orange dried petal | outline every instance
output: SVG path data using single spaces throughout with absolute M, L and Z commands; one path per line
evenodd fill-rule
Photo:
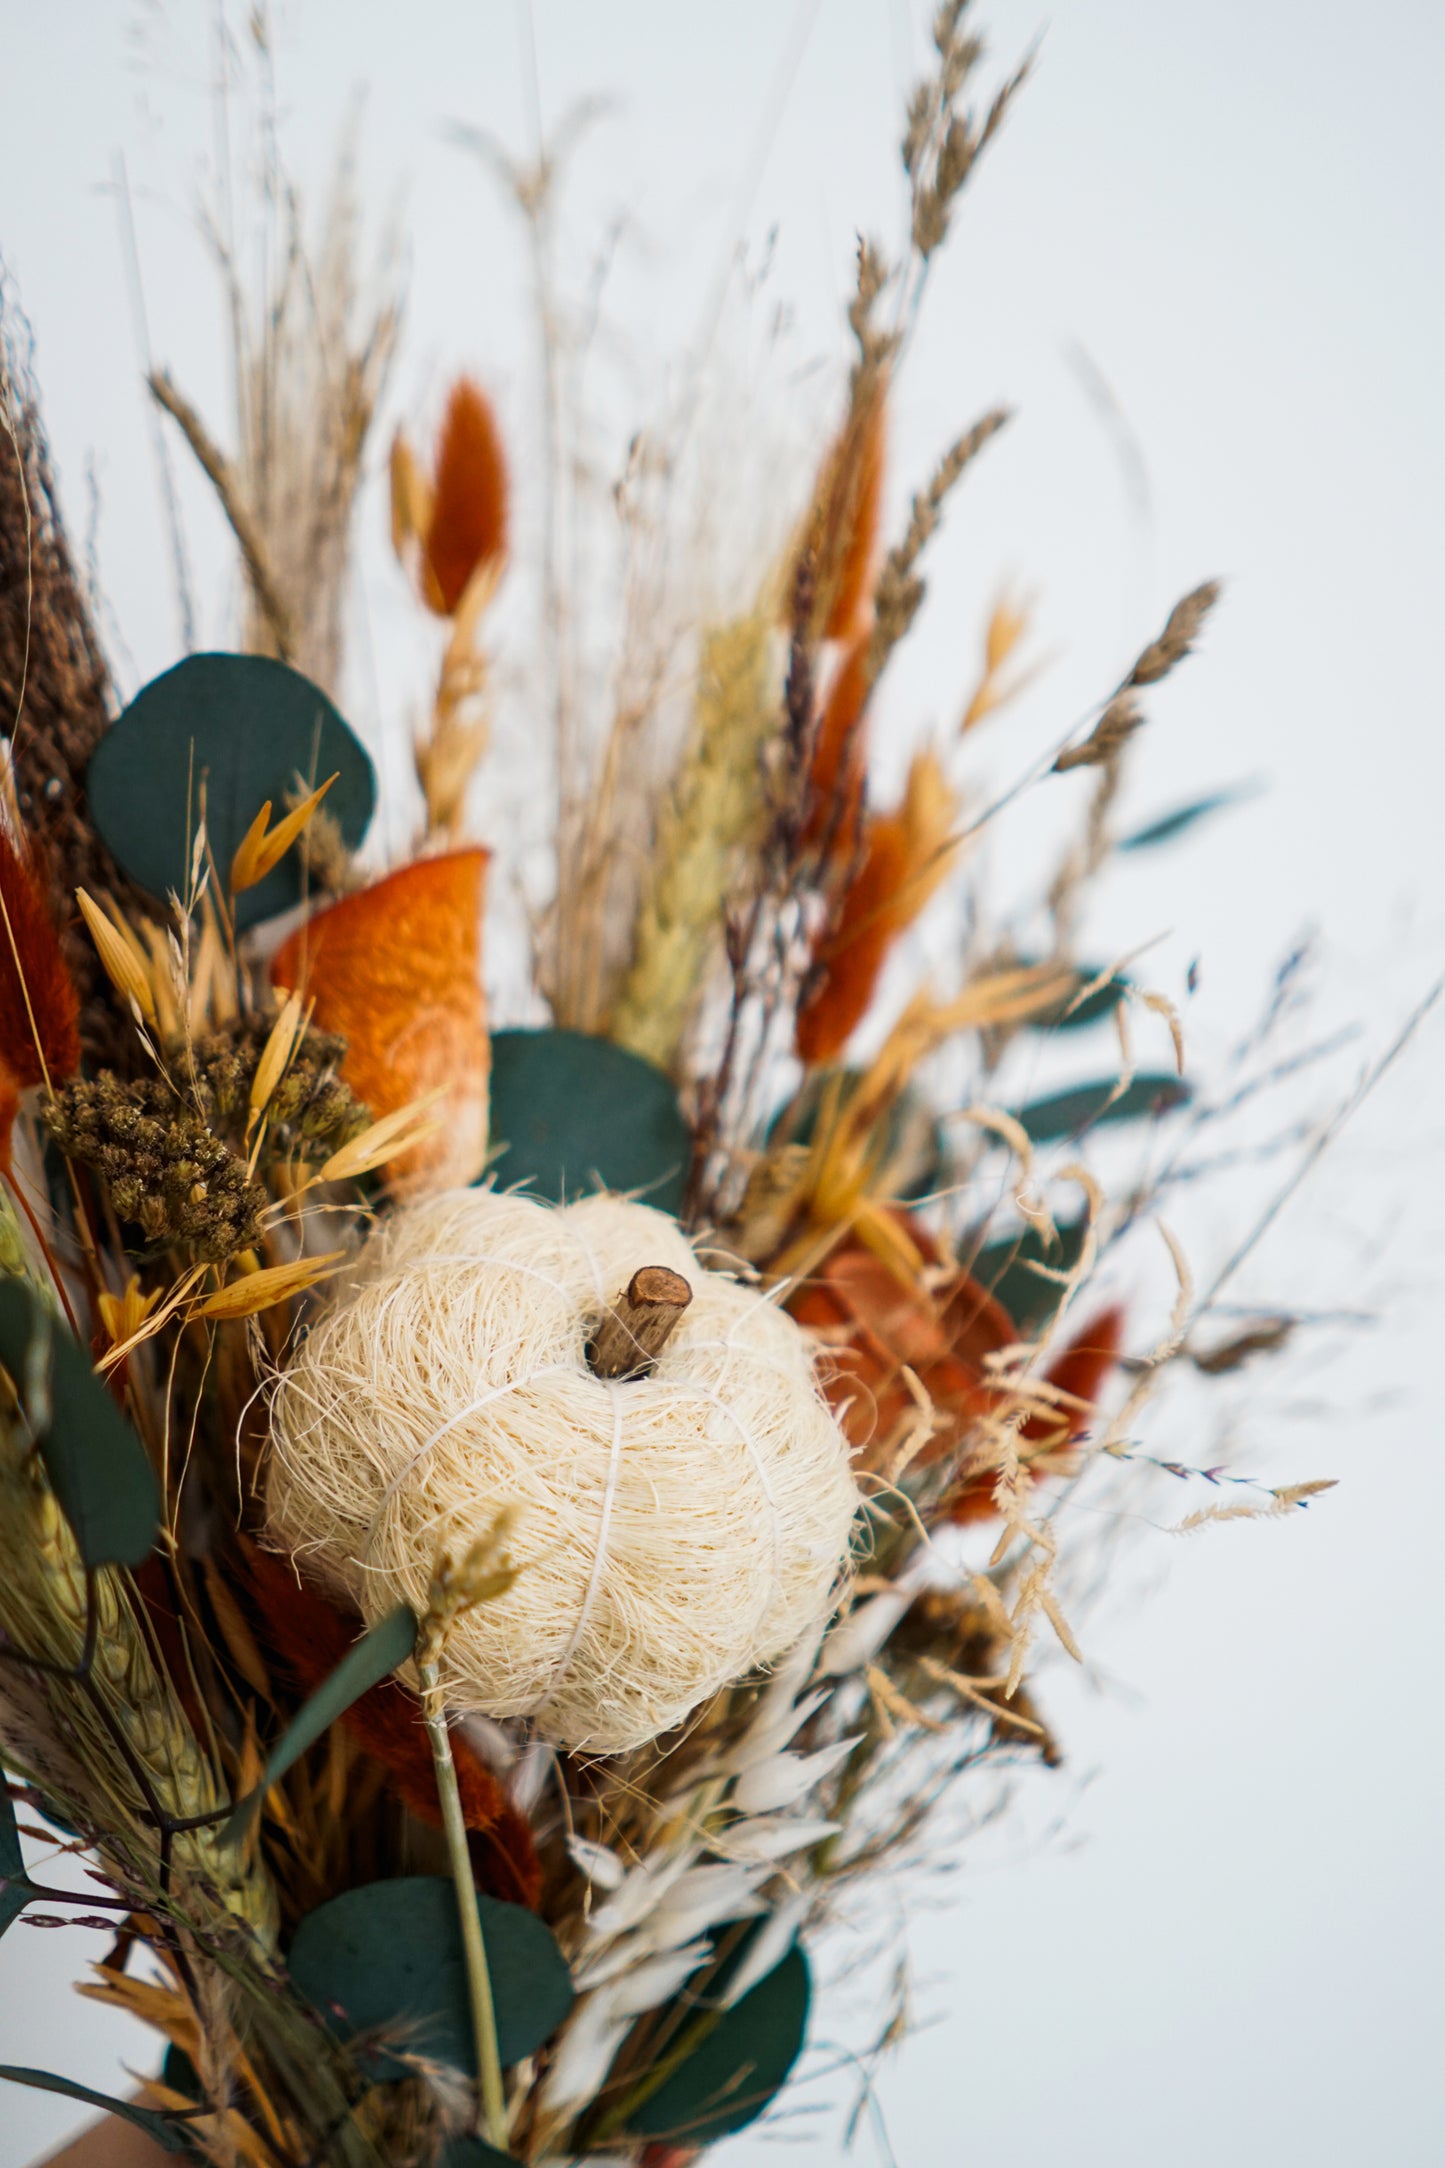
M 886 957 L 899 929 L 890 907 L 907 882 L 911 864 L 910 842 L 901 816 L 889 813 L 869 822 L 863 861 L 846 895 L 836 930 L 817 957 L 822 974 L 816 988 L 798 1012 L 795 1049 L 809 1067 L 837 1059 L 867 1011 Z
M 70 1076 L 79 1065 L 78 997 L 61 952 L 59 937 L 39 879 L 7 833 L 0 826 L 0 1059 L 18 1088 Z
M 870 636 L 865 630 L 848 645 L 833 674 L 820 718 L 809 778 L 809 809 L 804 841 L 814 846 L 827 846 L 827 861 L 846 865 L 856 845 L 863 800 L 865 768 L 862 741 L 862 719 L 871 687 L 867 665 Z
M 380 1118 L 441 1089 L 436 1130 L 387 1164 L 387 1183 L 400 1194 L 473 1182 L 485 1162 L 490 1048 L 481 978 L 481 919 L 488 852 L 473 848 L 418 861 L 318 914 L 290 937 L 273 960 L 272 980 L 314 1001 L 316 1026 L 347 1038 L 343 1075 L 353 1091 Z
M 429 528 L 425 540 L 426 600 L 440 614 L 450 616 L 456 611 L 478 567 L 507 551 L 510 485 L 502 439 L 491 403 L 476 381 L 463 377 L 452 388 L 440 434 Z
M 885 461 L 886 385 L 879 383 L 861 406 L 853 411 L 823 461 L 805 534 L 805 548 L 811 555 L 816 584 L 819 636 L 847 640 L 866 627 L 872 609 Z

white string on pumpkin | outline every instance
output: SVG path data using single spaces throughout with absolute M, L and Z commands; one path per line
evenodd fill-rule
M 593 1562 L 574 1629 L 554 1672 L 553 1681 L 531 1712 L 534 1718 L 540 1715 L 555 1698 L 584 1634 L 601 1581 L 607 1550 L 608 1535 L 621 1465 L 623 1426 L 623 1410 L 620 1383 L 608 1380 L 614 1406 L 612 1445 Z

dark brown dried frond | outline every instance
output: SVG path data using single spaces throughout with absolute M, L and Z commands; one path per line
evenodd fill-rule
M 1064 773 L 1077 768 L 1107 765 L 1116 759 L 1125 742 L 1143 723 L 1144 717 L 1137 701 L 1129 691 L 1121 691 L 1108 703 L 1090 736 L 1080 744 L 1061 753 L 1054 762 L 1054 772 Z
M 372 1120 L 372 1110 L 356 1099 L 339 1074 L 348 1047 L 345 1038 L 313 1029 L 302 1035 L 285 1074 L 267 1099 L 267 1157 L 322 1161 L 362 1132 Z M 172 1052 L 173 1073 L 188 1079 L 196 1111 L 212 1129 L 239 1141 L 246 1131 L 252 1083 L 270 1034 L 271 1020 L 251 1016 Z
M 64 1154 L 92 1168 L 106 1184 L 118 1217 L 139 1229 L 155 1249 L 183 1245 L 198 1261 L 219 1262 L 257 1242 L 268 1193 L 249 1176 L 245 1163 L 159 1078 L 122 1079 L 104 1070 L 95 1079 L 75 1079 L 50 1098 L 44 1110 L 47 1127 Z
M 1184 596 L 1175 606 L 1160 637 L 1146 647 L 1136 661 L 1127 683 L 1135 687 L 1151 684 L 1165 677 L 1190 651 L 1205 618 L 1216 602 L 1221 590 L 1219 581 L 1205 582 Z
M 1062 752 L 1054 762 L 1054 772 L 1063 773 L 1079 767 L 1106 766 L 1116 760 L 1124 743 L 1145 720 L 1133 689 L 1160 682 L 1191 650 L 1203 623 L 1221 592 L 1219 581 L 1207 581 L 1188 593 L 1174 606 L 1160 636 L 1145 647 L 1107 705 L 1087 740 Z
M 1242 1367 L 1256 1355 L 1278 1353 L 1292 1340 L 1297 1320 L 1287 1315 L 1266 1316 L 1255 1321 L 1227 1339 L 1205 1349 L 1187 1351 L 1195 1368 L 1204 1375 L 1215 1376 L 1228 1374 Z
M 29 332 L 0 292 L 0 616 L 0 729 L 10 740 L 17 810 L 52 897 L 70 898 L 77 887 L 139 905 L 144 901 L 116 864 L 89 820 L 85 790 L 87 765 L 109 722 L 109 675 L 66 538 L 34 386 L 21 357 Z M 80 995 L 82 1043 L 93 1058 L 114 1059 L 135 1039 L 128 1020 L 118 1018 L 103 969 L 74 912 L 68 911 L 60 932 L 65 960 Z
M 852 393 L 855 406 L 861 390 L 866 392 L 896 354 L 902 336 L 897 329 L 881 330 L 876 321 L 876 309 L 893 276 L 892 269 L 879 244 L 859 234 L 856 252 L 855 292 L 848 309 L 848 322 L 859 351 L 853 367 Z
M 935 16 L 932 36 L 939 63 L 935 74 L 919 84 L 910 98 L 901 149 L 905 170 L 912 184 L 911 241 L 918 257 L 926 264 L 946 238 L 954 205 L 982 154 L 998 130 L 1013 99 L 1032 70 L 1032 55 L 1001 85 L 981 118 L 974 110 L 959 108 L 958 102 L 984 53 L 984 40 L 964 27 L 968 0 L 946 0 Z

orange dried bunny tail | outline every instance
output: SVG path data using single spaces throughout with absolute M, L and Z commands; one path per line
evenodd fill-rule
M 504 450 L 493 407 L 479 384 L 463 376 L 452 388 L 440 434 L 423 558 L 425 600 L 439 615 L 454 615 L 474 574 L 481 566 L 504 556 L 508 543 L 510 483 Z
M 440 1088 L 447 1094 L 436 1110 L 437 1125 L 431 1134 L 388 1163 L 387 1182 L 399 1194 L 470 1184 L 481 1171 L 486 1152 L 490 1047 L 481 977 L 481 920 L 488 852 L 472 848 L 418 861 L 319 913 L 290 936 L 273 960 L 272 980 L 315 1003 L 315 1024 L 348 1040 L 343 1073 L 351 1089 L 380 1118 Z
M 871 611 L 884 478 L 886 407 L 885 385 L 880 384 L 869 394 L 836 443 L 825 468 L 826 481 L 819 494 L 821 516 L 816 550 L 824 638 L 849 639 L 867 624 Z
M 867 1011 L 886 957 L 894 941 L 917 917 L 952 864 L 954 801 L 936 757 L 927 751 L 914 758 L 902 806 L 868 821 L 861 865 L 846 891 L 836 928 L 818 949 L 816 983 L 799 1009 L 795 1049 L 808 1067 L 837 1058 Z
M 862 743 L 862 726 L 870 685 L 867 662 L 871 634 L 865 629 L 851 641 L 837 663 L 824 701 L 813 752 L 809 781 L 809 810 L 804 833 L 806 842 L 823 850 L 825 861 L 847 863 L 856 846 L 864 796 L 865 768 Z
M 0 826 L 0 1163 L 8 1162 L 10 1132 L 23 1088 L 69 1076 L 79 1065 L 78 996 L 62 955 L 58 933 L 39 882 L 9 835 Z

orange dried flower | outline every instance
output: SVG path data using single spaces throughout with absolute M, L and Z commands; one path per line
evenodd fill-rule
M 861 726 L 871 684 L 867 664 L 871 634 L 865 629 L 851 640 L 833 672 L 819 721 L 809 776 L 809 808 L 803 840 L 814 847 L 826 846 L 826 862 L 846 864 L 855 847 L 863 808 L 865 770 Z
M 930 1291 L 918 1276 L 905 1277 L 856 1234 L 844 1241 L 787 1304 L 792 1316 L 817 1334 L 828 1353 L 824 1390 L 864 1468 L 886 1469 L 920 1409 L 906 1373 L 910 1371 L 930 1401 L 934 1430 L 907 1461 L 916 1470 L 963 1456 L 975 1425 L 1005 1402 L 988 1375 L 987 1358 L 1019 1340 L 1017 1327 L 1002 1306 L 965 1272 L 954 1273 Z M 1089 1323 L 1046 1372 L 1046 1382 L 1081 1402 L 1093 1402 L 1118 1354 L 1124 1313 L 1114 1306 Z M 994 1471 L 989 1467 L 970 1474 L 964 1459 L 942 1511 L 959 1524 L 993 1515 Z M 1086 1420 L 1077 1408 L 1029 1418 L 1019 1436 L 1043 1458 L 1080 1434 Z M 938 1251 L 927 1232 L 911 1215 L 896 1210 L 888 1214 L 928 1266 L 938 1267 Z
M 33 870 L 4 829 L 0 826 L 0 1164 L 8 1164 L 10 1135 L 21 1092 L 29 1086 L 66 1077 L 79 1066 L 78 997 L 61 952 L 58 935 L 42 889 Z
M 392 454 L 393 540 L 403 557 L 414 542 L 418 546 L 420 586 L 423 600 L 439 616 L 455 615 L 475 574 L 505 557 L 508 543 L 510 482 L 501 436 L 490 400 L 474 379 L 463 377 L 452 387 L 438 439 L 434 477 L 429 483 L 421 474 L 403 435 L 397 435 Z
M 788 1302 L 790 1313 L 824 1339 L 830 1366 L 824 1389 L 863 1465 L 874 1466 L 894 1449 L 902 1425 L 916 1413 L 917 1404 L 903 1373 L 914 1373 L 933 1403 L 938 1427 L 912 1463 L 924 1467 L 961 1448 L 972 1425 L 995 1405 L 997 1396 L 986 1383 L 984 1359 L 1019 1336 L 1003 1307 L 965 1274 L 959 1274 L 931 1296 L 917 1277 L 904 1277 L 855 1235 L 834 1249 L 822 1269 Z M 888 1213 L 928 1267 L 938 1265 L 938 1249 L 918 1220 L 900 1210 Z
M 954 800 L 935 756 L 925 752 L 914 758 L 902 806 L 868 821 L 861 863 L 848 887 L 833 931 L 823 939 L 814 957 L 814 986 L 799 1009 L 795 1049 L 809 1067 L 837 1058 L 866 1012 L 891 945 L 920 913 L 951 864 Z
M 886 381 L 880 381 L 853 411 L 823 461 L 805 533 L 804 548 L 812 560 L 818 615 L 815 626 L 818 637 L 847 640 L 866 628 L 871 618 L 885 465 Z
M 313 1000 L 315 1025 L 349 1041 L 342 1073 L 353 1092 L 379 1116 L 389 1115 L 439 1089 L 444 1091 L 433 1133 L 387 1163 L 387 1181 L 397 1193 L 469 1184 L 481 1170 L 486 1153 L 490 1048 L 481 978 L 481 918 L 488 853 L 475 847 L 419 861 L 317 914 L 288 938 L 272 963 L 273 982 Z

